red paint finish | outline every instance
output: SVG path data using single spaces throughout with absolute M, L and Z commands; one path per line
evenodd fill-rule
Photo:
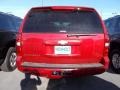
M 77 37 L 75 36 L 71 37 L 67 37 L 67 34 L 65 33 L 27 33 L 23 32 L 23 28 L 26 21 L 27 15 L 25 19 L 24 19 L 19 32 L 20 34 L 18 35 L 17 42 L 20 42 L 20 46 L 17 46 L 17 56 L 18 54 L 17 61 L 17 66 L 20 71 L 35 74 L 42 76 L 44 76 L 50 78 L 56 78 L 76 76 L 86 75 L 90 75 L 102 73 L 108 68 L 109 61 L 107 55 L 108 47 L 105 46 L 105 43 L 109 43 L 109 38 L 108 40 L 106 29 L 101 19 L 100 19 L 103 30 L 104 33 L 99 33 L 92 35 L 93 34 L 89 34 L 89 36 L 81 36 Z M 90 68 L 85 68 L 72 70 L 68 71 L 66 69 L 56 68 L 53 69 L 49 68 L 43 68 L 35 67 L 37 68 L 29 67 L 23 67 L 22 64 L 24 62 L 42 63 L 55 64 L 82 64 L 99 63 L 103 64 L 103 67 L 97 68 L 96 67 Z M 61 7 L 55 6 L 53 7 L 39 7 L 33 8 L 29 11 L 35 10 L 38 11 L 46 9 L 59 10 L 76 10 L 79 8 L 80 10 L 87 11 L 91 11 L 96 12 L 94 9 L 90 8 L 81 7 L 59 6 Z M 71 48 L 71 53 L 69 54 L 55 54 L 55 46 L 70 46 Z M 68 42 L 62 45 L 59 43 L 57 43 L 61 40 Z M 61 74 L 53 75 L 52 74 L 53 72 L 57 72 Z M 63 75 L 60 73 L 64 72 L 64 70 L 67 75 Z

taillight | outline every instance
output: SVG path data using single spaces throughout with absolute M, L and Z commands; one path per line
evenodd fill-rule
M 21 50 L 21 44 L 22 46 L 21 39 L 21 35 L 20 32 L 17 36 L 16 43 L 16 48 L 17 54 L 20 54 Z
M 108 53 L 110 44 L 108 35 L 105 35 L 105 43 L 104 48 L 105 46 L 104 51 L 104 56 L 108 56 Z

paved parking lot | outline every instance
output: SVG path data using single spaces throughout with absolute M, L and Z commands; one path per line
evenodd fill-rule
M 0 90 L 120 90 L 120 75 L 118 74 L 116 74 L 110 71 L 99 75 L 91 76 L 76 78 L 70 78 L 55 80 L 50 80 L 46 78 L 41 78 L 40 76 L 40 79 L 37 79 L 36 76 L 31 76 L 31 80 L 28 76 L 28 78 L 25 78 L 25 75 L 17 70 L 16 71 L 8 73 L 4 72 L 1 71 L 0 74 Z

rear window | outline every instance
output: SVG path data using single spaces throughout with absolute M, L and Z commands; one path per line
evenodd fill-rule
M 35 32 L 42 33 L 62 33 L 60 32 L 69 33 L 81 33 L 79 34 L 84 33 L 82 34 L 91 33 L 103 33 L 103 32 L 102 28 L 101 23 L 97 14 L 97 13 L 90 11 L 41 11 L 39 12 L 31 12 L 28 16 L 25 24 L 23 30 L 23 32 L 33 32 L 37 33 Z

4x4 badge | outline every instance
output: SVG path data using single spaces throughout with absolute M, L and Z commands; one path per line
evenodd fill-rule
M 59 44 L 63 45 L 68 44 L 68 41 L 63 40 L 59 40 L 61 41 L 58 41 L 58 45 Z

